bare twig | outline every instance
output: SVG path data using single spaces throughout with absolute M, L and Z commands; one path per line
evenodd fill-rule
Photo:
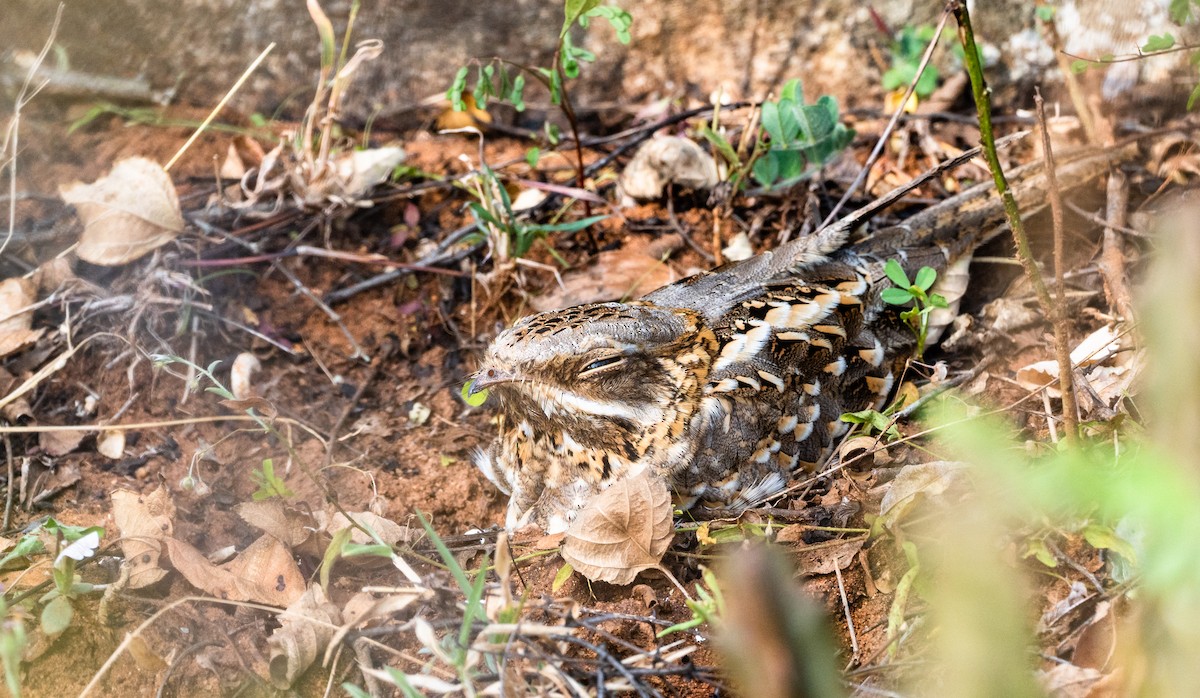
M 1110 174 L 1107 190 L 1107 201 L 1106 220 L 1102 241 L 1102 250 L 1098 265 L 1103 279 L 1107 299 L 1111 307 L 1127 321 L 1135 321 L 1135 316 L 1132 298 L 1125 274 L 1125 257 L 1122 241 L 1117 232 L 1125 230 L 1129 194 L 1125 176 L 1119 171 L 1115 171 Z
M 1064 226 L 1062 197 L 1056 173 L 1055 161 L 1044 109 L 1044 102 L 1039 91 L 1035 89 L 1035 103 L 1041 129 L 1048 189 L 1047 190 L 1053 225 L 1054 266 L 1057 295 L 1057 302 L 1052 313 L 1056 359 L 1059 367 L 1059 379 L 1062 398 L 1062 411 L 1064 435 L 1067 446 L 1073 449 L 1078 447 L 1077 401 L 1071 365 L 1066 290 L 1064 280 L 1065 267 L 1064 252 Z
M 54 43 L 64 10 L 64 3 L 60 2 L 48 36 L 40 52 L 31 66 L 14 102 L 14 109 L 8 125 L 3 143 L 0 143 L 0 156 L 8 155 L 9 185 L 9 225 L 4 241 L 0 245 L 0 255 L 4 252 L 15 231 L 17 192 L 17 165 L 19 149 L 19 134 L 22 108 L 27 105 L 46 84 L 46 80 L 31 88 L 35 75 L 51 49 Z M 0 170 L 5 163 L 0 162 Z
M 1071 68 L 1069 57 L 1062 49 L 1062 43 L 1053 18 L 1040 22 L 1045 39 L 1055 54 L 1059 70 L 1067 87 L 1069 96 L 1090 143 L 1096 144 L 1101 142 L 1098 137 L 1096 124 L 1090 107 L 1082 91 L 1077 75 Z
M 878 160 L 892 132 L 895 128 L 904 112 L 904 109 L 915 90 L 916 84 L 930 60 L 950 15 L 949 5 L 943 12 L 934 34 L 923 55 L 915 76 L 910 83 L 891 118 L 856 178 L 827 216 L 820 227 L 824 228 L 834 221 L 837 215 L 850 198 L 865 181 L 874 163 Z
M 206 129 L 266 57 L 273 49 L 276 44 L 272 41 L 248 67 L 230 89 L 210 112 L 206 118 L 162 169 L 168 171 Z
M 7 467 L 7 476 L 5 506 L 3 520 L 0 524 L 0 530 L 8 531 L 11 520 L 11 514 L 14 498 L 14 461 L 13 452 L 10 434 L 6 433 L 3 436 L 6 453 Z

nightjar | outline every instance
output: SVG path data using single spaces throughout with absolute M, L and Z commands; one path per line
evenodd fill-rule
M 510 498 L 505 525 L 511 530 L 533 523 L 549 533 L 563 531 L 591 496 L 613 482 L 648 468 L 668 482 L 679 506 L 739 511 L 784 489 L 794 473 L 813 470 L 848 428 L 839 415 L 884 404 L 916 339 L 898 316 L 901 309 L 882 303 L 880 293 L 890 285 L 883 272 L 885 260 L 898 259 L 910 277 L 924 265 L 938 270 L 941 282 L 966 268 L 975 247 L 1004 229 L 1002 207 L 990 183 L 973 188 L 851 245 L 847 237 L 863 216 L 853 216 L 818 233 L 658 289 L 637 301 L 588 304 L 526 317 L 495 337 L 473 379 L 472 393 L 487 388 L 499 406 L 498 438 L 475 459 L 484 474 Z M 1065 188 L 1094 179 L 1116 158 L 1115 151 L 1059 157 L 1059 182 Z M 1046 193 L 1045 177 L 1035 165 L 1010 174 L 1023 213 L 1042 207 Z

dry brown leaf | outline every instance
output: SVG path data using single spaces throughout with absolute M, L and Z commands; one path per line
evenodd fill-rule
M 155 651 L 142 635 L 131 634 L 129 638 L 128 652 L 139 668 L 143 671 L 152 673 L 160 671 L 168 667 L 167 661 Z
M 554 286 L 550 292 L 531 299 L 531 304 L 535 310 L 542 312 L 592 302 L 636 298 L 676 280 L 677 276 L 670 266 L 660 259 L 645 253 L 646 244 L 628 244 L 619 249 L 603 252 L 597 255 L 593 263 L 582 269 L 563 274 L 563 286 Z
M 77 449 L 84 438 L 90 433 L 86 430 L 67 430 L 65 431 L 46 431 L 38 433 L 39 448 L 48 455 L 56 457 L 64 455 Z
M 287 690 L 300 675 L 304 673 L 325 649 L 341 621 L 338 609 L 329 602 L 321 586 L 314 584 L 280 616 L 280 626 L 267 640 L 270 647 L 269 674 L 272 685 L 281 690 Z
M 10 278 L 0 282 L 0 359 L 35 343 L 44 334 L 44 329 L 31 330 L 33 316 L 32 310 L 27 310 L 36 300 L 36 284 L 31 279 L 17 278 Z
M 853 562 L 865 543 L 867 536 L 861 536 L 856 538 L 832 540 L 813 544 L 805 544 L 802 539 L 802 535 L 809 527 L 799 524 L 784 527 L 777 536 L 777 542 L 787 545 L 798 564 L 798 571 L 807 576 L 823 575 L 846 569 Z
M 119 161 L 107 175 L 91 184 L 75 183 L 60 188 L 60 194 L 67 203 L 74 205 L 84 226 L 76 252 L 79 258 L 90 263 L 106 266 L 118 266 L 135 260 L 175 238 L 182 230 L 184 225 L 175 188 L 166 172 L 156 163 L 147 159 L 134 157 Z
M 313 517 L 308 513 L 289 506 L 280 499 L 273 498 L 261 501 L 250 501 L 239 504 L 236 508 L 238 515 L 248 523 L 292 548 L 298 547 L 306 541 L 316 527 Z
M 222 178 L 239 180 L 243 178 L 248 170 L 260 166 L 265 156 L 265 152 L 260 144 L 255 140 L 244 135 L 237 135 L 230 142 L 225 159 L 222 164 L 219 173 Z
M 1037 671 L 1037 677 L 1038 681 L 1049 696 L 1056 698 L 1086 698 L 1094 695 L 1092 688 L 1106 676 L 1095 669 L 1081 667 L 1068 663 L 1060 663 L 1047 670 Z
M 1120 335 L 1116 328 L 1110 325 L 1100 328 L 1082 340 L 1070 353 L 1071 364 L 1081 368 L 1092 367 L 1109 362 L 1118 353 Z M 1054 360 L 1046 360 L 1033 363 L 1019 369 L 1015 376 L 1016 382 L 1026 389 L 1032 391 L 1045 388 L 1051 398 L 1061 397 L 1061 392 L 1055 382 L 1059 377 L 1058 361 Z M 1116 393 L 1127 387 L 1132 382 L 1133 374 L 1118 366 L 1121 371 L 1102 371 L 1096 368 L 1092 372 L 1108 391 L 1114 391 L 1108 385 L 1117 384 Z
M 567 530 L 561 553 L 565 561 L 590 580 L 623 585 L 630 584 L 641 571 L 657 566 L 668 548 L 673 537 L 671 496 L 665 480 L 645 470 L 637 475 L 618 481 L 590 500 Z
M 715 161 L 705 149 L 689 139 L 676 136 L 662 136 L 651 140 L 641 146 L 619 178 L 618 188 L 622 196 L 645 200 L 656 199 L 662 196 L 666 185 L 673 183 L 685 188 L 697 190 L 711 189 L 720 181 Z
M 335 161 L 334 165 L 344 184 L 343 194 L 352 198 L 358 198 L 368 193 L 370 189 L 387 180 L 395 169 L 405 160 L 406 154 L 402 148 L 393 145 L 365 150 L 352 150 L 345 153 Z
M 22 424 L 32 419 L 33 415 L 31 405 L 23 397 L 11 400 L 6 400 L 0 407 L 0 417 L 12 424 Z M 19 380 L 4 367 L 0 367 L 0 396 L 6 396 L 19 385 Z
M 111 496 L 113 519 L 120 533 L 120 542 L 125 560 L 124 564 L 130 571 L 128 588 L 134 589 L 143 588 L 160 581 L 168 572 L 160 566 L 163 540 L 172 535 L 175 508 L 165 487 L 161 485 L 155 491 L 145 495 L 122 489 L 114 491 Z
M 265 535 L 258 539 L 232 561 L 219 566 L 212 564 L 198 551 L 190 545 L 174 538 L 165 539 L 167 550 L 172 564 L 192 585 L 222 599 L 257 602 L 286 608 L 304 593 L 306 581 L 296 565 L 289 548 L 271 536 Z
M 43 333 L 45 329 L 31 330 L 33 313 L 30 307 L 36 300 L 36 285 L 31 279 L 17 278 L 10 278 L 0 282 L 0 359 L 33 344 Z
M 370 512 L 348 512 L 353 519 L 362 526 L 375 532 L 385 544 L 390 545 L 410 541 L 411 537 L 410 529 L 406 526 L 402 526 L 388 519 Z M 322 512 L 317 512 L 316 517 L 320 529 L 331 535 L 352 525 L 339 511 L 330 516 Z M 358 544 L 370 544 L 375 542 L 360 530 L 354 529 L 351 535 L 351 542 Z
M 937 461 L 904 466 L 891 482 L 882 498 L 880 506 L 880 516 L 887 518 L 890 523 L 897 521 L 914 502 L 919 495 L 937 498 L 965 479 L 968 467 L 965 463 L 950 461 Z
M 249 352 L 238 353 L 231 366 L 230 373 L 230 389 L 236 399 L 243 400 L 257 397 L 257 393 L 253 390 L 252 377 L 261 367 L 261 362 L 255 355 Z
M 81 472 L 79 466 L 76 462 L 57 463 L 52 469 L 42 471 L 35 477 L 30 479 L 35 483 L 22 494 L 28 494 L 30 498 L 21 500 L 27 504 L 34 504 L 49 500 L 61 492 L 77 483 L 81 480 Z M 25 472 L 22 476 L 22 487 L 25 486 Z M 29 463 L 31 459 L 26 459 L 25 464 Z
M 97 439 L 96 446 L 97 452 L 109 459 L 116 460 L 123 457 L 126 443 L 125 434 L 124 430 L 103 430 Z

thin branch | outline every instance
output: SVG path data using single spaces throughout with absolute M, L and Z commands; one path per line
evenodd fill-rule
M 950 15 L 950 7 L 948 6 L 943 12 L 933 37 L 927 47 L 913 79 L 910 83 L 904 95 L 868 158 L 854 181 L 819 227 L 824 228 L 832 223 L 842 208 L 865 180 L 874 164 L 880 156 L 886 143 L 904 113 L 904 109 L 912 95 L 919 80 L 930 60 Z
M 1062 415 L 1065 440 L 1068 448 L 1075 449 L 1079 446 L 1077 402 L 1070 355 L 1068 318 L 1065 279 L 1063 202 L 1057 176 L 1053 151 L 1045 116 L 1044 101 L 1039 90 L 1035 90 L 1035 104 L 1041 130 L 1048 190 L 1047 191 L 1053 225 L 1053 249 L 1055 280 L 1057 288 L 1057 303 L 1052 314 L 1056 360 L 1058 364 L 1060 388 L 1062 396 Z

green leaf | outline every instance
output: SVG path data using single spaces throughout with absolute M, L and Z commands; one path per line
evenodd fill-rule
M 458 585 L 463 594 L 469 594 L 472 586 L 461 566 L 442 540 L 419 510 L 414 510 L 419 521 Z
M 526 108 L 523 98 L 523 91 L 525 84 L 525 79 L 524 74 L 518 74 L 513 80 L 510 90 L 508 92 L 508 100 L 516 111 L 523 112 Z
M 1151 35 L 1141 47 L 1142 52 L 1150 53 L 1168 50 L 1175 46 L 1175 38 L 1169 33 L 1165 33 L 1161 35 Z
M 584 22 L 588 17 L 599 17 L 607 20 L 614 30 L 620 43 L 627 46 L 631 40 L 630 30 L 632 23 L 632 15 L 616 6 L 608 5 L 602 5 L 590 10 L 580 19 L 581 25 L 587 26 Z
M 889 641 L 887 652 L 889 658 L 894 658 L 899 648 L 898 640 L 905 618 L 908 601 L 913 585 L 920 571 L 920 567 L 915 546 L 911 541 L 906 541 L 903 545 L 906 555 L 910 561 L 910 567 L 900 579 L 894 591 L 894 597 L 888 613 L 887 637 Z
M 734 165 L 738 164 L 739 160 L 736 151 L 724 136 L 713 130 L 707 125 L 702 125 L 699 130 L 700 134 L 714 146 L 715 148 L 729 164 Z
M 478 407 L 485 403 L 489 395 L 487 389 L 485 389 L 473 394 L 471 392 L 471 388 L 473 384 L 473 380 L 468 380 L 462 387 L 461 394 L 463 401 L 471 407 Z
M 1057 560 L 1051 551 L 1045 539 L 1040 537 L 1035 538 L 1031 538 L 1026 541 L 1026 548 L 1022 555 L 1023 558 L 1034 557 L 1045 566 L 1049 568 L 1055 568 L 1059 565 Z
M 937 273 L 932 267 L 924 266 L 919 269 L 914 278 L 913 284 L 924 291 L 928 291 L 936 280 Z
M 1055 7 L 1048 5 L 1040 5 L 1035 8 L 1035 14 L 1038 20 L 1042 22 L 1048 22 L 1052 21 L 1055 15 Z
M 1091 62 L 1086 60 L 1079 59 L 1072 61 L 1070 68 L 1073 74 L 1081 74 L 1087 71 L 1091 66 Z
M 1186 108 L 1189 112 L 1193 109 L 1198 99 L 1200 99 L 1200 82 L 1193 89 L 1189 96 L 1186 104 Z
M 333 535 L 329 544 L 325 550 L 319 570 L 319 578 L 321 587 L 326 590 L 330 590 L 329 584 L 331 571 L 336 561 L 342 554 L 345 547 L 350 540 L 351 535 L 354 529 L 348 526 L 339 530 Z
M 393 556 L 393 551 L 389 546 L 376 543 L 367 544 L 347 543 L 341 548 L 341 556 L 346 558 L 368 556 L 374 557 L 389 558 Z
M 1191 20 L 1192 14 L 1191 6 L 1192 0 L 1170 0 L 1168 8 L 1168 13 L 1171 20 L 1174 24 L 1181 25 L 1187 23 Z
M 251 472 L 251 477 L 259 487 L 252 495 L 253 501 L 261 501 L 275 497 L 285 498 L 292 498 L 294 494 L 282 479 L 276 476 L 273 467 L 273 459 L 268 458 L 263 460 L 261 468 Z
M 73 615 L 73 607 L 65 596 L 58 596 L 53 599 L 43 608 L 40 619 L 42 631 L 49 636 L 56 636 L 66 630 L 70 625 Z
M 1096 523 L 1090 523 L 1081 531 L 1085 539 L 1092 547 L 1099 549 L 1108 549 L 1136 565 L 1137 559 L 1137 553 L 1129 542 L 1118 536 L 1112 527 Z
M 560 38 L 566 36 L 571 26 L 584 15 L 600 5 L 600 0 L 565 0 L 564 5 L 564 21 L 560 33 Z
M 884 270 L 887 277 L 898 287 L 905 289 L 912 285 L 902 267 L 896 259 L 888 259 L 885 264 Z
M 336 50 L 335 36 L 332 23 L 324 12 L 316 0 L 307 0 L 307 8 L 313 21 L 317 28 L 320 39 L 321 48 L 320 53 L 322 69 L 331 69 L 334 64 L 334 58 Z
M 462 97 L 466 87 L 466 80 L 469 73 L 469 66 L 462 66 L 457 72 L 451 85 L 447 92 L 447 98 L 452 104 L 454 111 L 461 111 L 465 110 L 465 104 Z
M 777 102 L 768 101 L 763 103 L 761 110 L 761 121 L 762 127 L 770 137 L 773 143 L 778 142 L 781 148 L 786 139 L 782 131 L 782 127 L 780 115 L 780 106 Z
M 930 294 L 927 301 L 929 306 L 936 308 L 948 308 L 948 302 L 944 296 L 934 293 L 936 294 Z
M 780 101 L 799 102 L 803 102 L 802 82 L 798 79 L 791 79 L 781 88 L 780 97 Z
M 537 146 L 529 148 L 526 152 L 525 157 L 526 162 L 531 168 L 536 169 L 539 163 L 541 151 Z
M 385 667 L 390 678 L 396 686 L 400 688 L 405 698 L 424 698 L 421 692 L 417 691 L 409 680 L 406 674 L 393 667 Z
M 551 589 L 553 593 L 557 593 L 571 576 L 574 570 L 570 563 L 564 562 L 557 572 L 553 580 Z
M 882 290 L 881 299 L 886 303 L 890 305 L 904 305 L 912 301 L 914 297 L 908 290 L 894 287 Z

